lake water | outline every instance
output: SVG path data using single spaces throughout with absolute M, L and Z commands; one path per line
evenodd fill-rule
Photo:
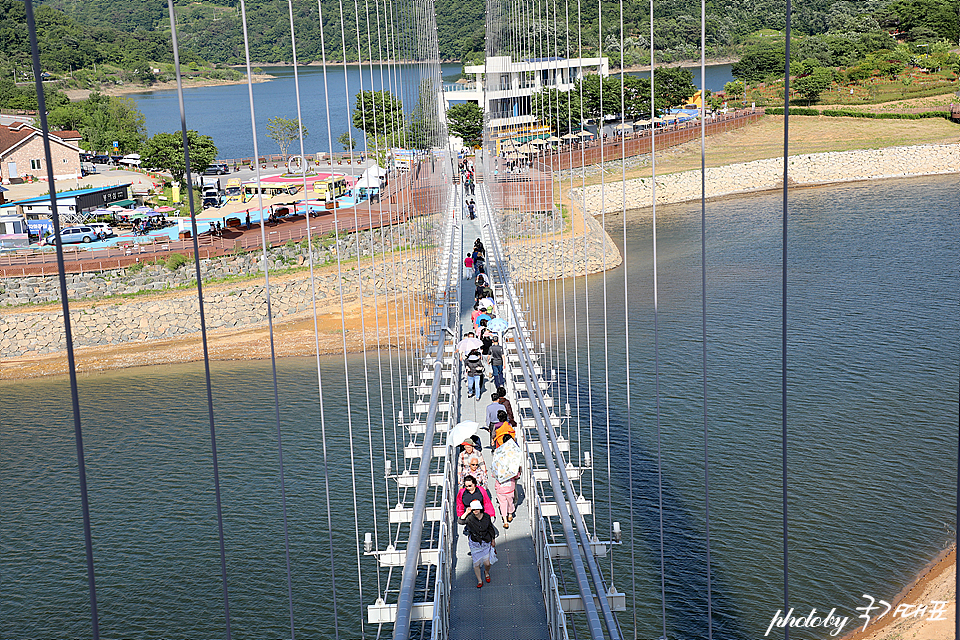
M 329 113 L 334 153 L 340 152 L 344 149 L 336 141 L 351 125 L 350 119 L 355 103 L 355 95 L 361 90 L 379 90 L 385 88 L 401 98 L 407 113 L 414 109 L 418 99 L 417 88 L 426 71 L 418 65 L 350 65 L 328 66 L 326 75 L 322 66 L 303 66 L 299 68 L 302 119 L 309 135 L 303 140 L 307 153 L 331 151 L 327 117 Z M 219 150 L 219 158 L 230 159 L 254 156 L 247 84 L 185 88 L 184 99 L 187 127 L 212 137 Z M 296 92 L 293 67 L 263 67 L 264 72 L 276 76 L 274 80 L 253 85 L 259 152 L 263 155 L 279 153 L 278 145 L 267 137 L 267 120 L 276 116 L 294 119 L 297 115 Z M 176 89 L 130 94 L 144 115 L 149 136 L 161 132 L 176 132 L 180 130 L 179 108 Z M 446 75 L 459 73 L 461 65 L 441 64 L 441 72 Z M 363 150 L 363 134 L 353 127 L 353 135 L 357 140 L 357 151 Z M 290 153 L 299 153 L 299 142 L 291 147 Z
M 960 358 L 960 222 L 953 176 L 802 189 L 791 194 L 789 378 L 791 604 L 800 610 L 836 608 L 854 624 L 864 592 L 889 601 L 954 534 Z M 102 629 L 110 637 L 199 638 L 224 636 L 211 465 L 202 366 L 193 363 L 81 376 L 80 385 Z M 780 198 L 766 193 L 708 204 L 708 358 L 714 630 L 717 638 L 760 638 L 782 601 L 780 517 L 780 397 L 779 392 Z M 623 522 L 625 544 L 600 566 L 620 591 L 637 593 L 637 633 L 650 639 L 660 636 L 659 538 L 649 222 L 629 222 L 625 265 L 607 273 L 608 363 L 604 363 L 601 275 L 577 281 L 578 315 L 573 314 L 573 286 L 567 287 L 567 343 L 552 330 L 560 325 L 544 314 L 550 363 L 570 392 L 558 398 L 592 414 L 596 478 L 583 480 L 584 493 L 596 495 L 596 529 L 605 538 L 609 518 Z M 0 383 L 0 637 L 87 637 L 89 624 L 82 531 L 68 383 L 59 378 Z M 668 637 L 705 637 L 702 403 L 700 327 L 699 205 L 659 207 L 659 351 Z M 272 387 L 269 362 L 212 363 L 233 625 L 236 638 L 288 637 L 289 626 Z M 279 361 L 280 410 L 287 486 L 295 618 L 298 637 L 332 637 L 332 588 L 315 360 L 298 358 Z M 321 362 L 330 463 L 336 576 L 341 638 L 358 637 L 362 607 L 375 598 L 377 575 L 369 559 L 362 560 L 364 595 L 357 594 L 356 539 L 342 358 L 324 358 Z M 399 398 L 390 381 L 405 379 L 405 358 L 369 362 L 370 419 L 368 424 L 362 356 L 349 356 L 360 534 L 374 529 L 372 514 L 398 498 L 383 493 L 383 454 L 398 461 L 392 420 Z M 624 371 L 631 372 L 632 430 L 626 431 Z M 630 313 L 631 361 L 623 360 L 624 300 Z M 612 482 L 607 484 L 606 406 L 610 406 Z M 569 435 L 589 447 L 589 420 Z M 628 638 L 634 627 L 630 612 L 619 615 Z M 586 293 L 591 307 L 589 340 L 583 311 Z M 635 512 L 631 528 L 628 488 L 633 485 Z M 628 296 L 621 291 L 624 267 L 631 278 Z M 387 537 L 382 517 L 378 522 L 381 549 Z M 374 443 L 374 479 L 370 472 L 370 440 Z M 610 371 L 609 405 L 602 373 Z M 586 355 L 589 341 L 592 376 L 588 382 Z M 799 630 L 793 638 L 827 637 Z M 610 231 L 620 239 L 619 220 Z
M 361 90 L 379 90 L 384 87 L 400 96 L 408 113 L 416 106 L 418 86 L 423 74 L 416 65 L 362 66 L 348 65 L 345 74 L 343 66 L 328 66 L 326 93 L 324 87 L 324 68 L 319 66 L 300 67 L 301 108 L 308 135 L 304 141 L 307 153 L 331 150 L 327 129 L 327 107 L 328 102 L 334 153 L 344 150 L 335 140 L 347 130 L 355 101 L 354 95 Z M 222 160 L 253 156 L 248 91 L 246 84 L 188 88 L 183 92 L 187 127 L 213 138 Z M 297 118 L 296 97 L 293 68 L 289 67 L 264 67 L 265 72 L 277 77 L 273 81 L 254 84 L 254 100 L 257 117 L 257 140 L 261 155 L 280 153 L 276 143 L 267 138 L 266 123 L 273 116 Z M 131 94 L 145 118 L 148 134 L 180 131 L 178 99 L 175 89 Z M 733 78 L 728 64 L 706 67 L 707 89 L 718 91 Z M 462 68 L 457 64 L 443 64 L 440 72 L 446 77 L 457 76 Z M 358 151 L 363 150 L 363 134 L 352 127 Z M 692 69 L 695 84 L 699 87 L 699 67 Z M 289 152 L 299 154 L 299 142 Z M 649 72 L 634 72 L 638 76 L 649 77 Z

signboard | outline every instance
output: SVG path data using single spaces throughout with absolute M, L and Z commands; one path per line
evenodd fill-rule
M 118 148 L 118 141 L 114 141 L 113 143 L 113 147 L 116 148 Z
M 43 236 L 44 231 L 48 231 L 52 234 L 54 230 L 53 221 L 50 219 L 40 219 L 36 220 L 28 220 L 27 223 L 30 234 L 34 235 Z

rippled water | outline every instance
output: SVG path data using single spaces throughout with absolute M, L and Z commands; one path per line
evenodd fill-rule
M 864 593 L 889 600 L 955 535 L 960 312 L 960 206 L 955 177 L 863 183 L 794 191 L 790 198 L 788 345 L 789 530 L 791 607 L 844 611 L 855 619 Z M 707 376 L 714 625 L 721 637 L 760 637 L 782 603 L 780 326 L 782 201 L 777 193 L 715 201 L 707 204 Z M 600 532 L 608 530 L 606 473 L 607 405 L 612 449 L 614 520 L 629 521 L 625 372 L 630 374 L 635 521 L 634 542 L 640 637 L 659 637 L 661 630 L 652 246 L 649 211 L 641 222 L 628 217 L 626 265 L 607 273 L 606 317 L 609 336 L 605 361 L 603 276 L 576 283 L 579 323 L 573 324 L 574 290 L 566 287 L 567 340 L 557 341 L 555 313 L 540 312 L 563 387 L 570 383 L 569 402 L 588 410 L 587 388 L 592 388 Z M 706 589 L 701 314 L 700 203 L 658 208 L 659 420 L 662 448 L 667 630 L 670 638 L 706 637 Z M 616 556 L 614 582 L 621 591 L 632 590 L 630 550 L 623 547 Z M 631 363 L 624 362 L 624 301 L 630 317 Z M 607 219 L 609 233 L 622 245 L 622 218 Z M 540 309 L 535 287 L 527 287 L 528 303 Z M 605 401 L 604 370 L 609 371 L 609 406 Z M 629 272 L 630 291 L 623 293 L 623 268 Z M 590 304 L 590 340 L 583 315 Z M 580 435 L 589 440 L 589 422 Z
M 960 356 L 960 215 L 954 178 L 929 178 L 800 190 L 792 194 L 789 333 L 790 587 L 793 607 L 841 610 L 854 618 L 863 593 L 889 599 L 954 535 Z M 201 365 L 142 368 L 82 377 L 80 383 L 102 631 L 112 637 L 165 638 L 224 637 L 210 449 Z M 708 204 L 708 389 L 710 438 L 712 587 L 716 638 L 759 638 L 782 601 L 780 478 L 779 197 L 760 195 Z M 68 382 L 61 378 L 0 384 L 0 637 L 86 637 L 90 634 L 81 521 Z M 626 265 L 607 273 L 609 405 L 605 402 L 602 277 L 588 279 L 598 535 L 607 537 L 608 490 L 626 542 L 602 567 L 620 591 L 636 592 L 639 637 L 660 637 L 660 555 L 649 222 L 629 223 Z M 659 207 L 659 351 L 667 627 L 670 638 L 705 637 L 706 620 L 699 242 L 699 206 Z M 212 364 L 233 630 L 237 639 L 290 636 L 272 384 L 268 362 L 221 362 Z M 385 358 L 382 380 L 374 360 L 368 362 L 376 499 L 372 502 L 363 358 L 349 357 L 353 424 L 347 425 L 342 358 L 322 359 L 325 417 L 331 466 L 335 579 L 341 637 L 357 637 L 362 608 L 376 596 L 377 574 L 364 558 L 363 598 L 357 594 L 356 531 L 372 531 L 374 506 L 381 514 L 398 496 L 384 497 L 382 450 L 397 461 L 392 420 L 400 397 L 388 392 L 407 372 Z M 333 637 L 332 586 L 315 360 L 282 359 L 279 382 L 296 631 L 299 637 Z M 559 398 L 588 411 L 583 280 L 577 283 L 579 323 L 568 320 L 566 349 L 551 330 L 551 363 L 571 392 Z M 628 456 L 623 372 L 631 372 L 632 461 Z M 348 428 L 353 428 L 359 523 L 354 525 Z M 612 487 L 607 487 L 606 406 L 610 407 Z M 630 315 L 631 360 L 624 363 L 624 299 Z M 622 294 L 622 268 L 631 274 L 628 296 Z M 377 518 L 381 549 L 387 543 L 383 517 Z M 629 492 L 632 479 L 635 525 L 630 527 Z M 573 288 L 568 286 L 566 304 L 573 318 Z M 632 614 L 619 617 L 631 637 Z

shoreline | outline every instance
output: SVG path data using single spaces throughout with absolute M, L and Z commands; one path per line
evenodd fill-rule
M 667 63 L 656 64 L 654 68 L 685 68 L 694 69 L 700 67 L 700 60 L 684 60 Z M 705 62 L 705 67 L 721 66 L 731 64 L 738 62 L 741 59 L 737 57 L 726 57 L 712 59 Z M 648 72 L 653 65 L 633 65 L 622 69 L 626 72 Z M 615 70 L 611 67 L 611 74 L 615 71 L 620 71 L 620 69 Z
M 874 620 L 864 631 L 861 625 L 841 636 L 840 640 L 899 640 L 903 638 L 917 638 L 921 640 L 953 640 L 956 599 L 956 576 L 957 542 L 955 541 L 922 568 L 913 580 L 890 601 L 892 607 L 891 612 L 895 612 L 900 604 L 915 604 L 931 606 L 933 600 L 949 601 L 942 620 L 929 621 L 929 615 L 912 618 L 901 617 L 897 618 L 890 614 Z M 859 620 L 851 618 L 851 622 L 859 626 Z
M 177 81 L 167 81 L 148 86 L 142 85 L 116 85 L 94 89 L 63 89 L 64 94 L 72 101 L 84 100 L 91 94 L 95 92 L 111 96 L 121 96 L 133 94 L 150 93 L 161 91 L 177 90 Z M 186 79 L 182 82 L 184 90 L 192 88 L 208 87 L 215 86 L 244 84 L 248 81 L 244 78 L 237 80 L 225 80 L 205 79 L 194 81 Z M 254 74 L 253 83 L 260 83 L 272 81 L 276 77 L 268 74 Z
M 807 188 L 852 182 L 956 174 L 960 173 L 960 146 L 953 144 L 929 144 L 911 146 L 804 154 L 788 157 L 791 170 L 789 186 L 793 188 Z M 657 175 L 655 187 L 651 178 L 640 177 L 626 180 L 626 189 L 601 194 L 602 185 L 591 185 L 568 190 L 568 196 L 587 210 L 614 215 L 623 212 L 650 209 L 652 194 L 656 191 L 656 204 L 677 204 L 701 199 L 701 169 L 684 171 Z M 706 169 L 706 200 L 747 195 L 783 188 L 783 157 L 729 164 Z

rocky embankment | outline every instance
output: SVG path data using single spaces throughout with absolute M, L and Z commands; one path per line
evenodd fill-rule
M 114 287 L 133 287 L 140 291 L 160 290 L 157 295 L 97 299 L 86 296 L 84 301 L 72 303 L 70 311 L 73 340 L 76 347 L 94 347 L 160 341 L 199 334 L 199 305 L 195 285 L 170 291 L 171 286 L 186 276 L 187 269 L 173 273 L 162 265 L 147 265 L 132 278 L 118 271 L 69 276 L 71 295 L 82 295 L 93 290 Z M 62 308 L 58 304 L 10 308 L 0 311 L 0 353 L 3 358 L 31 358 L 65 350 L 65 339 Z M 241 282 L 226 282 L 204 286 L 204 309 L 207 329 L 214 332 L 260 329 L 267 324 L 267 290 L 262 277 Z M 378 258 L 375 268 L 365 259 L 358 278 L 356 263 L 346 263 L 342 276 L 344 304 L 355 305 L 363 294 L 365 304 L 372 305 L 375 292 L 380 295 L 380 302 L 408 299 L 424 289 L 401 274 L 420 273 L 418 255 L 405 254 Z M 294 321 L 312 315 L 314 297 L 311 291 L 309 271 L 300 270 L 286 274 L 275 273 L 271 278 L 270 301 L 274 322 Z M 326 313 L 334 307 L 339 311 L 341 280 L 336 268 L 327 267 L 314 274 L 317 307 Z M 205 271 L 212 274 L 243 273 L 260 268 L 256 256 L 245 256 L 203 262 Z M 56 278 L 22 278 L 21 288 L 33 291 L 32 295 L 47 296 L 56 285 Z M 303 264 L 303 256 L 299 256 L 294 264 Z M 274 257 L 275 261 L 288 259 L 281 256 Z
M 507 242 L 506 252 L 512 268 L 514 281 L 525 282 L 586 275 L 596 273 L 616 267 L 623 261 L 616 244 L 596 219 L 588 215 L 583 221 L 586 233 L 575 235 L 568 232 L 562 236 L 558 233 L 528 240 L 514 239 Z M 580 212 L 575 210 L 572 215 L 581 216 Z
M 821 153 L 788 157 L 788 184 L 800 186 L 901 177 L 956 173 L 960 173 L 960 145 L 946 144 Z M 783 188 L 783 158 L 775 158 L 706 169 L 706 194 L 708 198 Z M 694 171 L 658 176 L 656 180 L 656 203 L 667 204 L 695 200 L 701 198 L 701 171 Z M 620 212 L 624 207 L 623 190 L 607 188 L 601 199 L 601 185 L 594 185 L 570 190 L 570 197 L 592 214 L 599 215 L 602 206 L 606 213 Z M 625 208 L 630 209 L 651 206 L 653 183 L 651 177 L 628 180 L 625 191 Z
M 125 345 L 170 343 L 174 345 L 199 336 L 199 306 L 191 262 L 173 270 L 161 264 L 148 264 L 138 268 L 68 275 L 72 335 L 76 347 L 103 350 Z M 0 282 L 0 318 L 0 359 L 22 361 L 62 352 L 66 348 L 63 315 L 59 300 L 59 282 L 57 276 L 6 278 Z M 344 304 L 353 308 L 360 303 L 361 285 L 365 308 L 372 308 L 375 293 L 382 309 L 388 302 L 408 300 L 425 292 L 421 261 L 433 259 L 433 249 L 380 254 L 371 266 L 369 246 L 378 252 L 390 248 L 389 240 L 378 231 L 366 232 L 360 245 L 355 233 L 339 240 L 341 258 L 346 259 L 342 276 Z M 254 253 L 201 261 L 206 326 L 212 335 L 234 335 L 238 332 L 263 330 L 267 323 L 267 292 L 262 276 L 262 255 Z M 595 219 L 587 215 L 584 234 L 558 234 L 508 241 L 507 254 L 518 280 L 548 279 L 594 273 L 622 262 L 617 247 Z M 274 324 L 296 323 L 313 316 L 313 302 L 309 274 L 303 267 L 307 261 L 305 246 L 294 244 L 273 248 L 268 254 L 271 274 L 270 300 Z M 329 266 L 314 275 L 318 314 L 340 313 L 340 278 L 335 267 Z M 328 264 L 336 255 L 336 245 L 331 238 L 314 246 L 314 264 Z M 416 227 L 399 229 L 402 241 L 418 240 Z M 358 279 L 355 257 L 364 256 Z M 385 339 L 399 340 L 396 326 Z M 410 315 L 397 310 L 388 313 L 400 317 Z

